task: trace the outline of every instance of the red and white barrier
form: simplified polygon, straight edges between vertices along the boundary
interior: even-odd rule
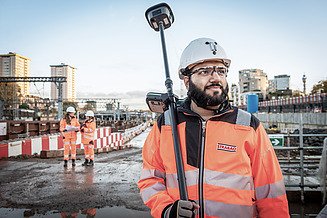
[[[141,124],[137,126],[127,129],[126,128],[123,134],[122,132],[123,141],[126,142],[130,141],[133,138],[138,135],[146,129],[149,125],[149,123],[147,122],[142,124]]]
[[[63,139],[61,135],[56,134],[54,135],[49,135],[39,136],[31,138],[20,139],[15,141],[4,141],[0,142],[0,158],[7,157],[17,156],[22,155],[29,155],[40,154],[43,149],[47,151],[52,150],[63,150]],[[102,148],[106,147],[118,150],[120,146],[123,146],[123,140],[122,133],[119,132],[111,133],[111,127],[104,127],[96,129],[96,133],[94,137],[95,148]],[[81,135],[79,132],[77,135],[77,148],[84,148],[81,142]]]

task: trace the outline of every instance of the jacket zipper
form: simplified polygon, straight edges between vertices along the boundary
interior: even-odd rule
[[[206,123],[206,121],[202,121],[202,129],[201,142],[200,153],[200,157],[199,176],[199,188],[198,186],[199,194],[199,207],[200,205],[199,212],[199,217],[202,218],[204,217],[204,203],[203,190],[203,186],[204,168],[204,159],[205,141]]]

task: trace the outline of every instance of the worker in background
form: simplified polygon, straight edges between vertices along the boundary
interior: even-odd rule
[[[71,152],[72,166],[75,166],[76,154],[76,147],[77,133],[79,130],[80,125],[77,118],[75,116],[76,111],[74,107],[70,106],[66,109],[66,114],[64,118],[60,120],[60,131],[63,137],[64,147],[64,167],[67,167],[67,165],[69,158],[69,153],[71,149]]]
[[[224,50],[215,40],[207,38],[201,38],[193,41],[186,47],[181,57],[179,71],[179,77],[183,80],[187,90],[187,97],[183,104],[177,108],[177,122],[189,201],[179,200],[179,194],[171,124],[168,110],[160,116],[146,139],[143,149],[143,168],[141,177],[138,183],[143,201],[150,209],[153,217],[212,217],[240,217],[244,218],[261,217],[267,217],[280,218],[289,217],[288,203],[282,174],[273,148],[262,125],[257,118],[247,112],[230,105],[228,95],[228,84],[226,79],[231,60],[227,58]]]
[[[86,118],[85,122],[82,124],[81,128],[82,138],[82,142],[84,146],[85,162],[81,165],[86,166],[93,166],[94,164],[94,134],[96,129],[96,125],[94,117],[94,112],[90,110],[85,113]]]

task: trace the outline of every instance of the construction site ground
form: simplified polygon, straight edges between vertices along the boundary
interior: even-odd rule
[[[80,155],[74,168],[69,161],[68,167],[64,169],[62,158],[45,159],[33,158],[22,160],[16,159],[0,160],[0,217],[61,217],[62,213],[71,214],[78,212],[81,218],[86,216],[81,214],[83,210],[91,208],[96,208],[96,217],[135,217],[151,217],[148,209],[143,203],[139,194],[139,190],[136,184],[140,175],[142,163],[141,147],[149,130],[146,131],[131,141],[133,147],[128,149],[109,152],[95,155],[95,163],[93,167],[86,167],[82,166],[84,158]]]

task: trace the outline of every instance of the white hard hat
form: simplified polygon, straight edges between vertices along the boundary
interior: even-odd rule
[[[94,112],[90,110],[88,110],[85,115],[85,116],[94,117]]]
[[[226,67],[229,67],[231,60],[227,58],[226,54],[224,50],[215,40],[208,38],[200,38],[192,41],[184,50],[181,56],[179,70],[178,68],[179,74],[179,78],[182,79],[186,70],[192,67],[196,64],[202,63],[206,61],[222,61]]]
[[[75,113],[76,112],[74,107],[70,106],[66,109],[67,114],[68,113],[71,113],[69,112]]]

